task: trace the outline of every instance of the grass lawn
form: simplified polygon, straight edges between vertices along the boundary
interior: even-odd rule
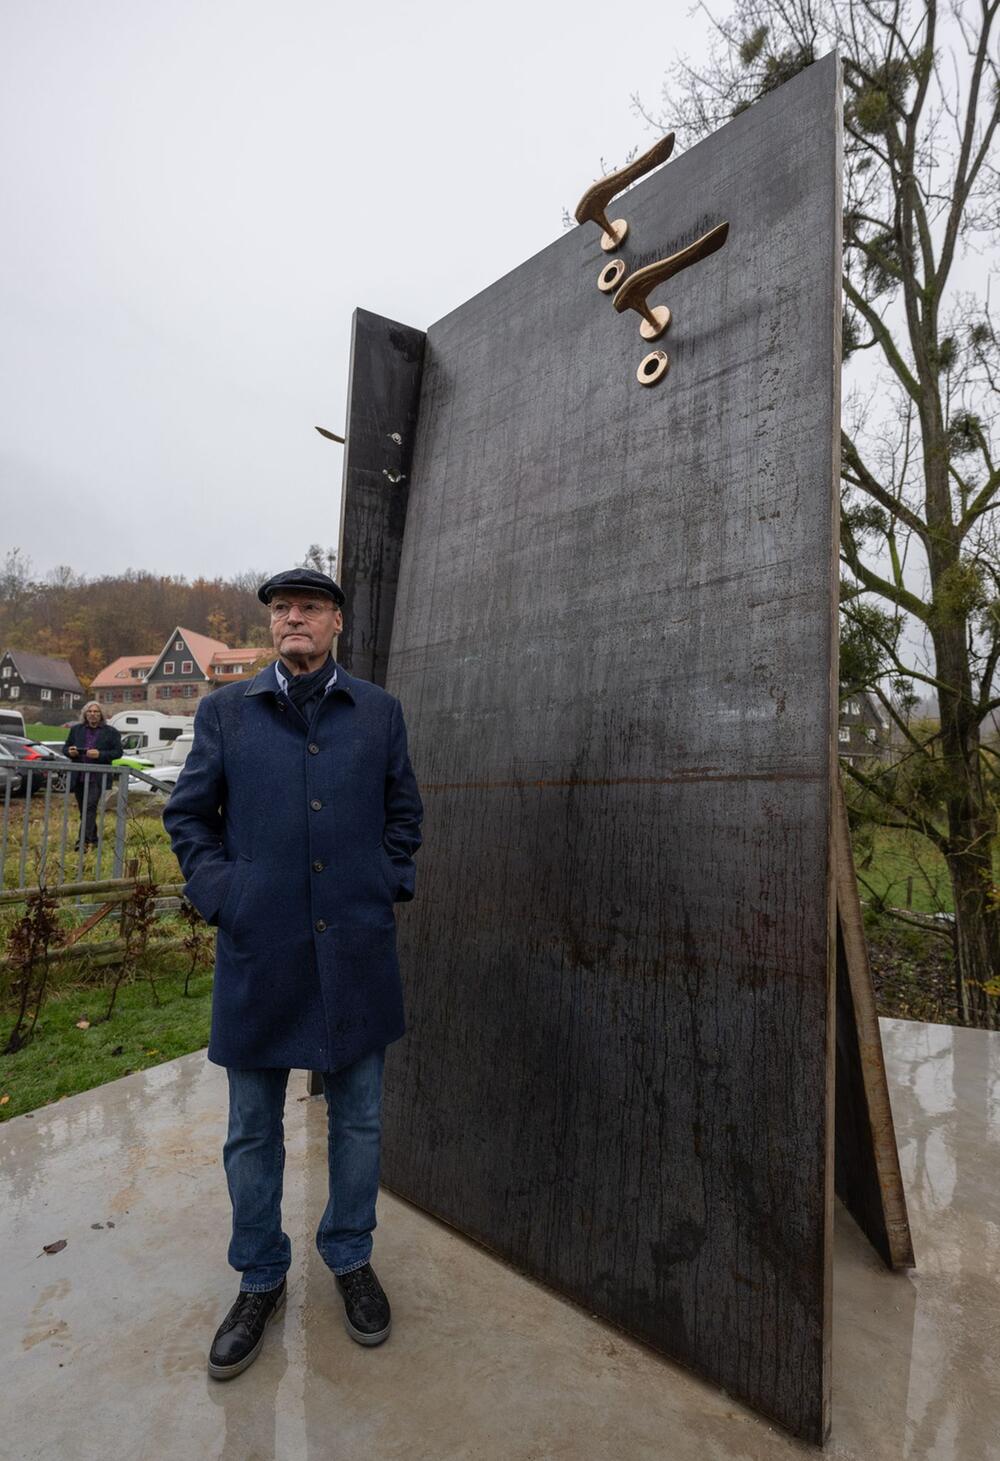
[[[73,848],[79,832],[79,813],[73,797],[53,793],[46,808],[46,795],[39,793],[26,805],[25,798],[12,799],[4,856],[4,885],[10,889],[19,886],[21,850],[26,835],[25,880],[29,885],[43,879],[51,884],[82,881],[96,876],[96,851],[87,849],[82,856]],[[161,819],[166,797],[155,793],[149,796],[130,796],[126,823],[125,866],[137,859],[141,876],[150,868],[156,883],[173,884],[183,880]],[[101,878],[111,878],[115,835],[114,807],[104,813]]]
[[[15,1054],[0,1057],[0,1119],[17,1116],[59,1099],[205,1047],[208,1041],[212,978],[211,969],[203,966],[192,977],[187,998],[182,994],[188,956],[181,951],[158,955],[153,975],[161,1003],[156,1005],[149,982],[144,978],[120,988],[111,1020],[103,1021],[111,995],[107,986],[94,984],[61,987],[43,1006],[33,1039]],[[0,1012],[0,1042],[5,1044],[15,1017],[6,1005]],[[89,1021],[89,1029],[77,1028],[81,1020]],[[210,965],[210,951],[204,961]]]
[[[65,742],[68,732],[64,726],[33,723],[25,725],[25,733],[27,738],[37,741],[57,741],[61,743]]]
[[[926,914],[953,912],[952,888],[944,859],[928,841],[918,833],[881,827],[868,829],[861,837],[855,837],[854,856],[861,900],[870,902],[874,895],[885,898],[889,905]],[[1000,881],[1000,854],[994,848],[994,874]]]
[[[31,1042],[13,1055],[0,1055],[0,1119],[21,1114],[62,1097],[204,1047],[209,1031],[213,942],[209,937],[202,966],[192,979],[188,998],[182,992],[189,956],[182,950],[156,952],[151,965],[161,1004],[157,1006],[146,977],[120,988],[111,1021],[103,1023],[115,970],[87,965],[86,947],[119,937],[119,916],[116,908],[78,942],[82,960],[51,965],[50,988]],[[132,859],[160,885],[181,883],[182,876],[161,821],[162,798],[130,801],[126,841],[126,868]],[[49,883],[78,879],[79,855],[68,848],[63,868],[59,864],[61,806],[50,805],[47,855],[43,866],[41,859],[45,813],[44,796],[38,796],[27,809],[29,883],[42,872]],[[8,834],[5,883],[17,886],[20,842],[25,833],[24,804],[19,801]],[[5,1045],[15,1020],[9,971],[0,971],[0,1048]],[[61,901],[58,918],[66,929],[79,924],[101,900],[100,893],[79,901]],[[24,910],[23,903],[0,907],[0,950],[5,951],[7,936]],[[175,914],[158,919],[153,938],[183,936],[187,927]],[[83,857],[82,878],[95,876],[95,855],[91,850]],[[75,839],[79,819],[74,802],[69,814],[68,844]],[[111,876],[110,844],[102,864],[101,877]],[[104,828],[110,840],[115,822],[109,815]],[[77,1021],[88,1020],[89,1028],[79,1029]]]

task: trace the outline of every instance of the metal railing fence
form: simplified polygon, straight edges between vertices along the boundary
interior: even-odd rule
[[[0,890],[11,892],[42,884],[98,882],[123,877],[126,855],[129,795],[141,782],[167,797],[174,787],[132,767],[103,765],[87,769],[69,759],[26,760],[0,755]],[[95,811],[97,834],[93,862],[84,840],[89,811]]]

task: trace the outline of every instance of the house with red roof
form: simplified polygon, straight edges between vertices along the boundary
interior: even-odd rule
[[[118,658],[100,672],[91,682],[91,698],[103,704],[120,703],[146,703],[145,675],[156,661],[156,656],[124,656]]]
[[[263,648],[232,648],[220,641],[176,625],[158,656],[122,656],[101,671],[92,681],[91,692],[94,699],[107,706],[140,704],[172,714],[194,713],[198,702],[220,684],[229,683],[254,672],[271,658],[271,651]]]

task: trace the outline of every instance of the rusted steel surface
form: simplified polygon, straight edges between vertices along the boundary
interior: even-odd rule
[[[342,503],[339,581],[346,592],[345,626],[337,647],[337,659],[352,673],[384,686],[409,488],[410,467],[418,405],[425,336],[424,332],[357,308],[353,322]]]
[[[671,282],[670,375],[653,391],[638,386],[639,332],[594,286],[604,259],[593,228],[571,233],[429,329],[387,684],[403,700],[426,812],[416,900],[399,913],[410,1034],[388,1050],[383,1178],[392,1188],[804,1436],[820,1440],[828,1428],[833,1074],[833,872],[828,849],[835,763],[839,293],[839,79],[834,58],[819,63],[628,193],[629,234],[621,252],[631,269],[673,252],[728,218],[726,249]]]
[[[847,811],[842,789],[838,787],[834,830],[838,915],[837,962],[836,1191],[889,1268],[912,1268],[915,1261],[900,1165],[852,852]]]

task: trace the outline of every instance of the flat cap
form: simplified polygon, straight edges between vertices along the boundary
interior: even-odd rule
[[[323,594],[332,598],[338,607],[343,607],[346,597],[340,586],[328,575],[310,568],[300,567],[275,574],[258,588],[258,597],[262,603],[269,604],[273,596],[283,590],[297,590],[302,592]]]

